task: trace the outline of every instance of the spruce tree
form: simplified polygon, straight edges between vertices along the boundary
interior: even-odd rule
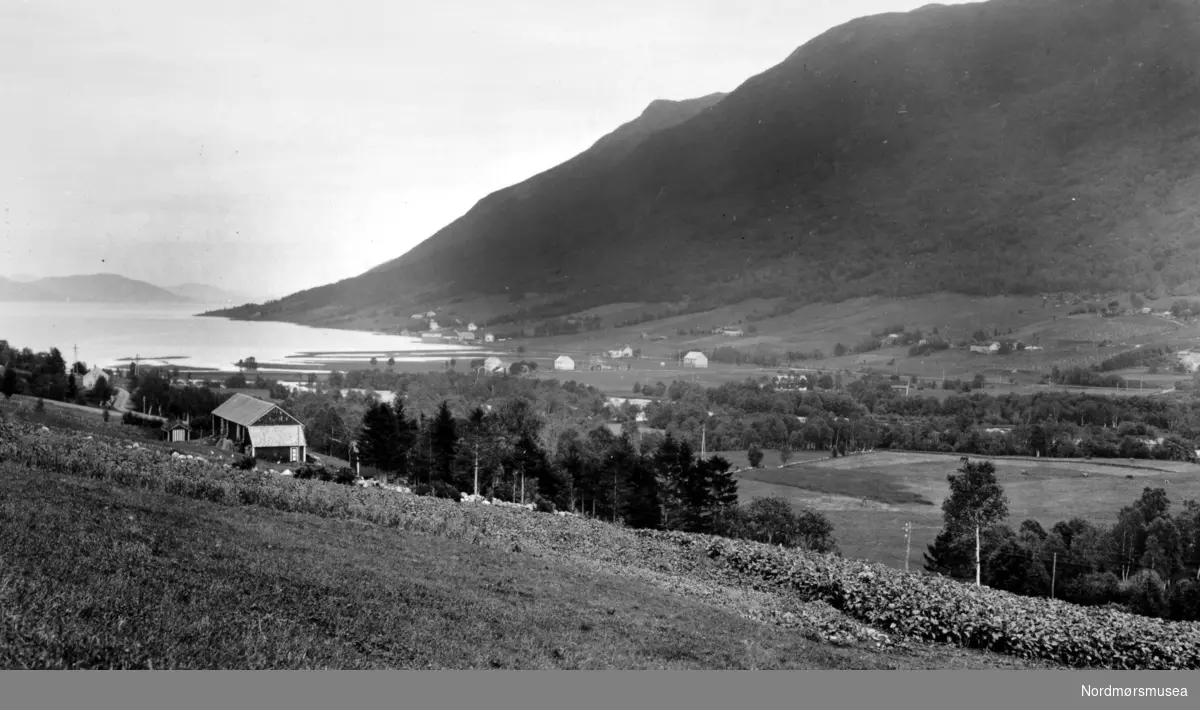
[[[9,399],[14,394],[18,392],[18,384],[15,370],[11,362],[5,369],[2,379],[0,379],[0,392],[4,395],[5,399]]]
[[[443,400],[431,426],[431,435],[433,475],[434,479],[450,483],[453,479],[453,471],[457,446],[459,439],[455,420],[446,400]]]

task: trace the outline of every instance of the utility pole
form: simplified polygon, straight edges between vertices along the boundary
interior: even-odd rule
[[[977,522],[975,532],[976,542],[975,551],[976,573],[976,585],[977,587],[981,586],[981,574],[980,551],[980,529]]]
[[[1057,552],[1055,552],[1053,557],[1052,566],[1052,577],[1051,598],[1053,599],[1055,596],[1056,568]]]
[[[475,447],[474,477],[474,495],[479,496],[479,469],[478,446],[478,442],[476,442]]]
[[[701,453],[701,460],[705,459],[706,433],[706,422],[702,424],[702,430]]]
[[[906,522],[905,526],[906,544],[905,573],[909,572],[909,564],[911,552],[911,522]]]

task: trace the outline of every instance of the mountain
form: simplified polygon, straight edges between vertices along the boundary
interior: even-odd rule
[[[182,302],[185,298],[148,283],[113,274],[93,274],[43,278],[18,286],[28,289],[31,295],[17,300],[66,300],[78,302],[151,303]]]
[[[300,322],[316,314],[428,305],[469,296],[538,293],[561,313],[619,301],[666,301],[716,305],[756,297],[785,296],[798,303],[876,295],[895,297],[941,291],[981,294],[1150,289],[1181,293],[1200,286],[1200,54],[1200,5],[1191,0],[995,0],[862,18],[834,28],[800,47],[779,64],[722,97],[657,106],[560,166],[483,198],[471,210],[404,255],[357,277],[290,296],[265,306],[221,313]]]
[[[255,297],[242,293],[199,283],[186,283],[181,285],[162,287],[166,290],[186,300],[200,303],[213,304],[224,303],[241,305],[254,301]]]
[[[28,284],[10,278],[0,277],[0,302],[24,301],[37,300],[46,300],[49,296]]]

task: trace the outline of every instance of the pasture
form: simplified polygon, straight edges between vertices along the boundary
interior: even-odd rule
[[[810,462],[787,467],[742,471],[738,475],[740,497],[745,503],[757,497],[781,495],[794,503],[822,511],[835,524],[834,534],[844,555],[871,560],[903,569],[905,557],[904,523],[913,523],[911,565],[920,567],[925,547],[932,542],[942,525],[941,504],[948,492],[947,476],[960,467],[959,457],[936,454],[878,452]],[[998,478],[1009,499],[1009,523],[1015,528],[1025,519],[1035,519],[1047,529],[1056,522],[1078,516],[1100,523],[1112,524],[1120,508],[1135,501],[1146,487],[1164,487],[1173,506],[1181,506],[1185,499],[1200,500],[1200,466],[1180,462],[1008,459],[994,458]]]

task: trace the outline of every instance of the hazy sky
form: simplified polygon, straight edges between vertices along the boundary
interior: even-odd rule
[[[399,255],[458,217],[485,195],[560,163],[642,111],[654,98],[683,99],[733,89],[823,31],[859,16],[918,8],[925,0],[611,0],[585,3],[560,0],[413,2],[406,0],[0,0],[0,274],[58,275],[109,271],[166,285],[189,281],[280,295],[354,275]]]

